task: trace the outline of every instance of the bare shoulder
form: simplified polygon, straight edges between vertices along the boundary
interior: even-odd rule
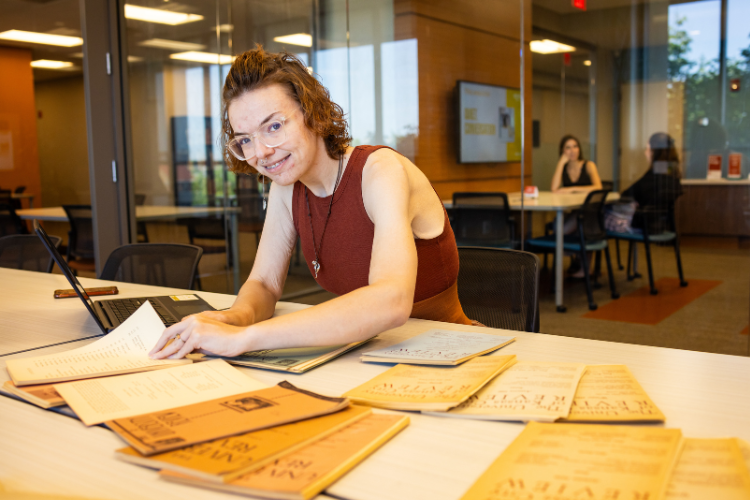
[[[587,170],[592,171],[597,171],[597,167],[595,163],[592,161],[588,160],[587,162],[586,160],[586,166]]]
[[[369,155],[365,164],[363,171],[363,176],[369,177],[374,175],[391,174],[407,171],[410,166],[416,168],[409,160],[400,154],[393,150],[388,148],[382,148]]]

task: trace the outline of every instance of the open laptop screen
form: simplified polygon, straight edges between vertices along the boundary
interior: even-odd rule
[[[94,307],[94,303],[87,294],[84,288],[77,279],[68,265],[49,238],[46,232],[39,224],[37,220],[34,220],[33,225],[36,233],[70,284],[87,308],[102,332],[106,334],[107,330],[96,313]]]

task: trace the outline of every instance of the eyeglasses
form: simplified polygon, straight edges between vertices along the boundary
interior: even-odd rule
[[[256,142],[259,142],[269,148],[276,148],[286,141],[285,117],[280,117],[264,125],[253,134],[239,134],[233,137],[228,143],[226,147],[235,157],[241,161],[249,161],[256,157]]]

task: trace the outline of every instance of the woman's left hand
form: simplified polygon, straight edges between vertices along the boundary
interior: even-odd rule
[[[153,349],[148,354],[153,359],[179,359],[194,351],[199,351],[222,356],[236,356],[247,350],[243,348],[243,343],[237,337],[246,331],[246,327],[240,327],[226,324],[201,314],[186,317],[180,322],[166,329]]]

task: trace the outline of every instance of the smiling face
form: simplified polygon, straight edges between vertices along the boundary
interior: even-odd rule
[[[568,158],[571,161],[580,160],[580,149],[578,144],[575,139],[568,139],[564,145],[563,152]]]
[[[285,118],[284,125],[285,139],[283,143],[275,147],[267,147],[258,133],[255,140],[255,158],[248,159],[248,164],[280,185],[289,185],[303,178],[311,169],[321,152],[321,145],[325,154],[324,142],[311,130],[305,126],[303,114],[299,105],[279,83],[246,92],[229,104],[227,112],[234,134],[252,134],[277,119]]]

